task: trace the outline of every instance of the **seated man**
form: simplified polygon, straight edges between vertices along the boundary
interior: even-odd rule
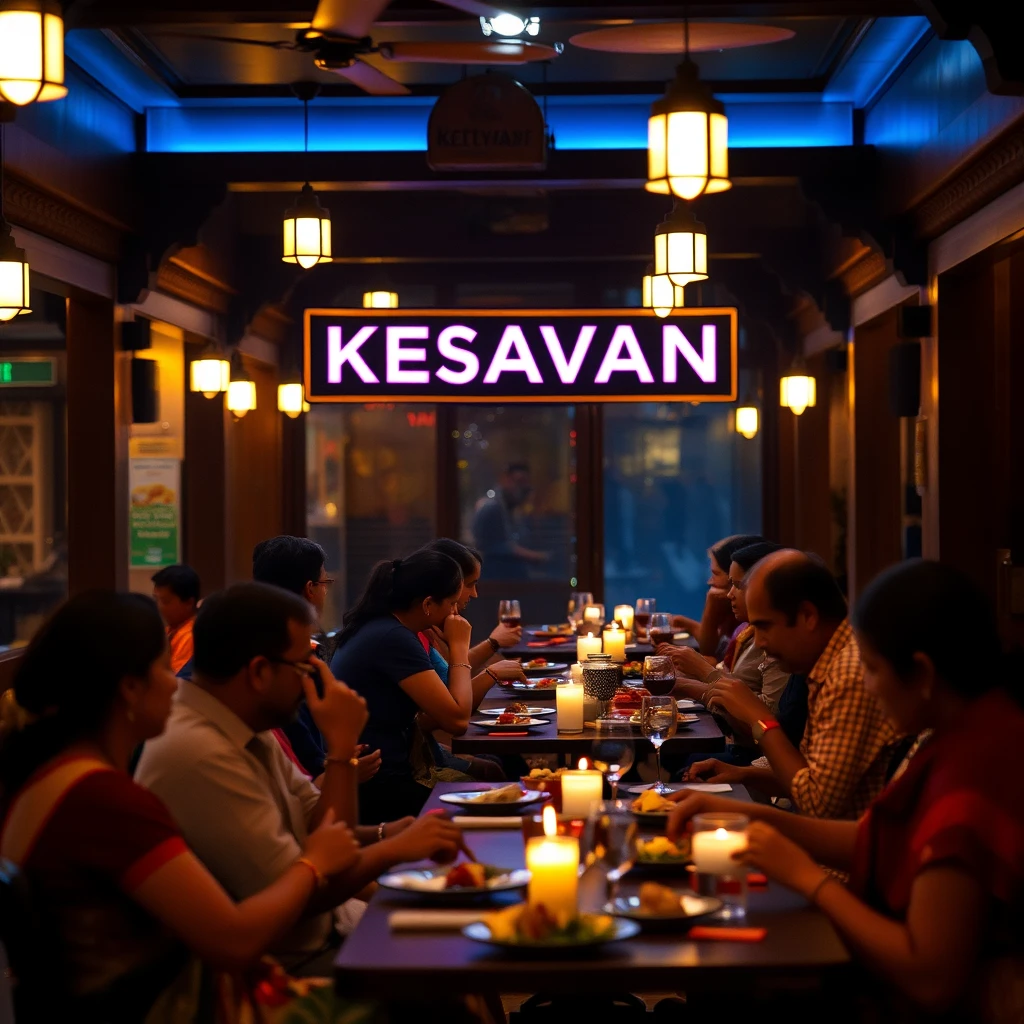
[[[182,681],[165,734],[147,743],[135,776],[164,801],[193,850],[234,899],[243,899],[263,889],[301,856],[302,842],[326,813],[348,823],[358,821],[354,748],[368,716],[365,701],[342,683],[312,654],[313,611],[304,600],[277,588],[252,583],[236,585],[207,599],[196,618],[193,681]],[[355,866],[341,875],[324,879],[308,905],[305,918],[271,950],[290,968],[318,969],[312,958],[332,945],[335,935],[331,911],[393,865],[438,854],[454,856],[462,835],[451,823],[432,815],[355,830],[364,847]],[[327,765],[319,791],[288,759],[269,731],[291,721],[304,698],[327,745]]]
[[[818,818],[857,819],[885,786],[887,771],[900,738],[876,699],[865,690],[860,652],[847,618],[846,602],[827,567],[798,551],[786,550],[774,553],[756,564],[747,578],[746,603],[755,643],[790,672],[807,674],[807,722],[798,750],[772,715],[743,682],[723,678],[713,683],[707,697],[708,708],[724,713],[740,731],[747,731],[763,752],[769,767],[731,767],[712,760],[693,765],[689,778],[742,784],[775,796],[788,796],[802,813]]]
[[[200,597],[200,579],[194,569],[186,565],[173,565],[160,570],[152,576],[151,580],[154,585],[153,596],[167,631],[172,673],[178,674],[191,661],[193,650],[193,626]]]

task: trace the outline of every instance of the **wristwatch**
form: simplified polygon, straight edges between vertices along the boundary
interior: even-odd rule
[[[781,728],[780,724],[775,718],[764,718],[755,722],[751,729],[752,737],[755,743],[760,744],[765,734],[773,729]]]

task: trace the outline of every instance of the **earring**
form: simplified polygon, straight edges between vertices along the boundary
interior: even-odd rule
[[[133,709],[128,709],[127,713],[127,717],[129,722],[134,723],[135,721],[135,713]]]

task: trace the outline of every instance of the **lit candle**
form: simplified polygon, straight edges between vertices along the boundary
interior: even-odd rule
[[[585,622],[600,622],[603,617],[603,606],[599,605],[588,605],[584,607],[583,616]]]
[[[561,732],[579,733],[583,731],[584,715],[584,687],[573,682],[556,686],[556,708],[557,730]]]
[[[625,632],[614,624],[604,631],[603,638],[603,645],[604,653],[611,656],[613,662],[625,662]]]
[[[723,828],[713,830],[697,831],[692,834],[691,841],[692,860],[697,871],[705,874],[724,875],[734,875],[739,873],[742,867],[732,856],[747,849],[748,842],[746,832],[730,832]]]
[[[570,665],[570,677],[572,682],[581,686],[583,685],[583,665],[579,662]]]
[[[577,642],[577,658],[580,663],[584,663],[590,654],[598,654],[602,653],[602,639],[589,633],[587,635],[578,637]]]
[[[614,619],[619,622],[623,629],[628,632],[633,629],[634,610],[632,606],[628,605],[619,605],[614,608]]]
[[[574,837],[557,835],[557,819],[555,809],[549,805],[544,808],[542,816],[545,836],[528,839],[525,852],[526,866],[530,873],[528,888],[528,904],[532,908],[542,905],[562,927],[576,918],[579,859],[579,841]]]
[[[587,770],[587,763],[585,759],[580,759],[579,770],[562,772],[562,802],[563,814],[573,818],[587,818],[594,804],[600,803],[603,791],[603,777],[601,771]]]

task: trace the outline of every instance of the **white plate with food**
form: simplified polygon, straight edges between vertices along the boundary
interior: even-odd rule
[[[567,667],[564,663],[551,662],[544,659],[534,659],[522,663],[522,667],[525,674],[529,676],[540,675],[548,676],[565,672]]]
[[[443,867],[404,870],[384,875],[377,880],[382,887],[402,891],[452,897],[478,895],[524,888],[529,882],[530,872],[524,869],[517,870],[489,865],[466,862],[451,868]]]
[[[479,713],[484,714],[492,714],[507,713],[531,716],[537,716],[554,714],[556,709],[552,707],[531,706],[521,701],[512,701],[503,707],[500,712],[498,708],[485,709]]]
[[[502,682],[501,685],[510,689],[526,691],[543,690],[549,690],[553,692],[555,687],[565,681],[565,677],[542,677],[524,682],[517,680],[509,682]]]
[[[514,814],[535,808],[550,798],[550,793],[542,791],[527,791],[518,782],[503,786],[485,789],[465,790],[441,794],[439,798],[441,802],[471,813],[502,814]]]
[[[637,895],[619,897],[605,905],[603,909],[606,914],[639,922],[652,923],[689,922],[715,914],[723,908],[723,901],[713,897],[703,897],[673,889],[655,882],[646,882],[641,885]]]
[[[531,729],[549,724],[547,719],[534,718],[530,715],[503,713],[495,717],[472,719],[470,725],[496,732],[513,732]]]

